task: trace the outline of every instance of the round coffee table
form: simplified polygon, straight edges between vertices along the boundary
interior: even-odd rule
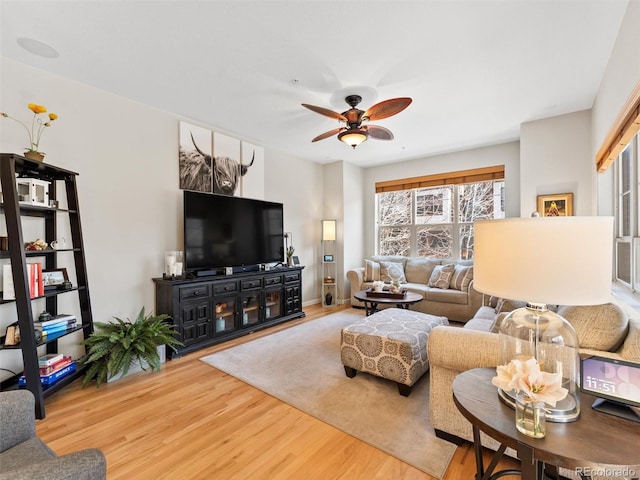
[[[408,309],[409,305],[417,303],[423,300],[423,296],[417,293],[406,291],[403,298],[396,298],[380,296],[368,296],[366,290],[362,290],[355,293],[354,297],[364,303],[366,315],[368,316],[376,312],[379,304],[390,304],[395,305],[399,308]]]

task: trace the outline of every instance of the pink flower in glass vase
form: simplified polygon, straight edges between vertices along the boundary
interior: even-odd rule
[[[521,393],[531,401],[540,401],[554,407],[556,403],[566,397],[568,390],[561,386],[562,382],[562,378],[561,373],[550,373],[541,371],[538,362],[534,357],[526,359],[512,359],[509,364],[496,367],[497,375],[492,379],[492,383],[496,386],[506,391],[513,390],[517,393]]]

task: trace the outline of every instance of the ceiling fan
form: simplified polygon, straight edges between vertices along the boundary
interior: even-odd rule
[[[346,103],[352,107],[341,114],[325,108],[307,104],[301,104],[306,108],[317,113],[342,122],[345,126],[328,131],[313,138],[312,143],[336,135],[339,140],[355,148],[369,138],[380,140],[392,140],[394,137],[391,131],[383,127],[375,125],[362,125],[369,122],[387,118],[400,112],[410,105],[413,99],[406,97],[396,98],[383,101],[374,105],[365,111],[356,108],[363,98],[358,95],[350,95],[345,98]]]

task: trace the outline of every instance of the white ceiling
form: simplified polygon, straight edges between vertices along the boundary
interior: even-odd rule
[[[144,103],[268,147],[323,163],[338,160],[369,166],[515,140],[522,122],[591,108],[627,6],[627,0],[545,0],[299,1],[113,1],[109,0],[59,1],[0,1],[1,55]],[[392,142],[369,140],[354,150],[333,138],[311,144],[312,137],[339,126],[335,121],[302,108],[300,103],[309,103],[342,112],[348,108],[343,99],[350,92],[363,95],[362,110],[381,100],[403,96],[413,97],[413,104],[396,116],[373,123],[389,128],[396,136]],[[60,53],[58,58],[44,58],[28,52],[16,44],[20,37],[33,38],[53,46]]]

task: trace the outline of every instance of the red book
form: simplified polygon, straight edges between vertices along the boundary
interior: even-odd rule
[[[36,262],[37,274],[37,296],[44,296],[44,287],[42,273],[42,263],[38,262],[37,264]]]
[[[34,298],[36,295],[37,290],[36,285],[36,273],[35,264],[31,263],[27,264],[28,270],[28,274],[29,290],[30,298]]]

